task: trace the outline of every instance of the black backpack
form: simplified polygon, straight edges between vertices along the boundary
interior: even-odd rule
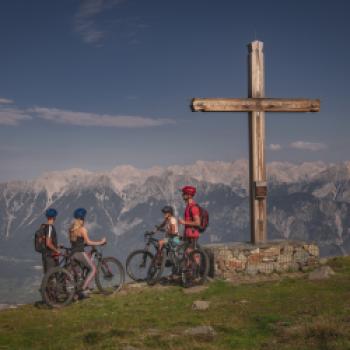
[[[198,228],[199,232],[202,233],[206,230],[209,224],[209,214],[207,210],[200,206],[201,205],[196,204],[197,208],[198,207],[200,214],[200,225]],[[192,212],[190,209],[190,213],[192,217],[193,220],[193,218]]]
[[[42,224],[39,229],[35,232],[34,239],[34,247],[36,252],[40,253],[44,253],[46,250],[46,229],[45,231],[46,225],[44,224]]]

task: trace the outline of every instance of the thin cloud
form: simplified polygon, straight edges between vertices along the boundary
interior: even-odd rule
[[[138,116],[126,116],[101,114],[81,112],[77,112],[52,108],[36,107],[30,110],[30,111],[40,118],[54,123],[88,127],[105,127],[128,128],[143,128],[160,126],[172,124],[175,124],[175,121],[171,119],[155,119]]]
[[[5,98],[0,98],[0,105],[3,104],[13,104],[14,102],[13,100]]]
[[[29,114],[24,111],[20,109],[12,108],[4,108],[0,109],[0,125],[15,126],[17,126],[23,121],[31,120],[32,118]]]
[[[268,147],[269,150],[274,151],[278,151],[282,149],[282,146],[279,144],[270,144]]]
[[[327,148],[327,145],[323,143],[316,143],[301,141],[296,141],[290,144],[291,149],[292,148],[302,150],[315,151],[319,151]]]
[[[105,11],[119,4],[126,0],[81,0],[78,12],[75,17],[75,30],[79,33],[83,40],[85,42],[89,44],[99,44],[101,40],[105,37],[105,32],[98,28],[96,21],[96,17]]]

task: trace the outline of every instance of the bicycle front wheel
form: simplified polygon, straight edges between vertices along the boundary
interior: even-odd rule
[[[147,275],[147,284],[151,286],[156,284],[160,279],[164,270],[165,265],[166,257],[158,254],[156,254],[153,258],[148,270]]]
[[[106,257],[101,260],[97,267],[97,271],[96,275],[95,280],[96,285],[100,292],[104,294],[111,294],[120,290],[123,286],[125,279],[125,275],[124,270],[122,265],[116,258],[112,257]]]
[[[75,292],[75,284],[74,277],[64,268],[60,267],[56,267],[49,270],[45,275],[42,282],[41,289],[41,293],[43,301],[50,307],[59,308],[68,305],[72,302]]]
[[[153,254],[146,250],[136,250],[129,255],[126,261],[126,272],[129,277],[133,280],[137,282],[144,282],[147,278],[147,274],[153,258]]]

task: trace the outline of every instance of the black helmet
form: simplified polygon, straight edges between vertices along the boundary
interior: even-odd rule
[[[171,213],[169,214],[174,215],[174,211],[173,207],[169,206],[164,206],[166,207],[163,207],[161,211],[165,214],[166,213]]]

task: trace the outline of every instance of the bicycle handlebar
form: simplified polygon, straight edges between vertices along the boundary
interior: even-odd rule
[[[146,236],[150,236],[156,234],[158,232],[163,232],[164,230],[156,226],[154,230],[150,231],[146,231],[144,235]]]
[[[146,236],[150,236],[154,235],[157,231],[146,231],[144,235]]]
[[[67,247],[63,246],[60,246],[59,249],[64,249],[62,250],[68,251],[72,249],[72,248]]]

